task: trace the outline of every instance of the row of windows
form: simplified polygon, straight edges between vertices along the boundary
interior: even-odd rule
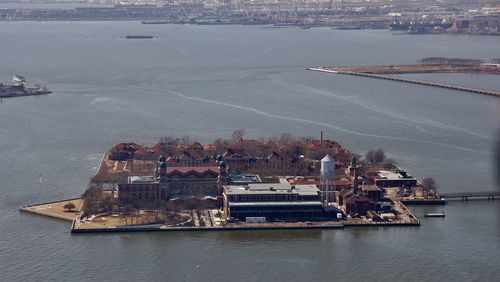
[[[133,185],[120,185],[119,187],[119,191],[127,192],[138,191],[153,191],[157,189],[158,187],[158,185],[152,184],[149,185],[145,184],[135,184]]]
[[[320,206],[271,206],[273,207],[267,206],[247,206],[241,207],[230,206],[230,209],[231,213],[236,212],[264,212],[271,213],[280,211],[283,212],[297,212],[302,211],[300,212],[309,211],[322,211],[322,207]]]
[[[218,176],[218,174],[212,173],[208,173],[200,175],[196,174],[190,174],[186,175],[175,173],[172,174],[168,175],[168,178],[171,179],[214,179],[215,182],[215,180]]]
[[[228,196],[228,200],[234,202],[239,202],[258,201],[296,201],[298,197],[297,198],[297,194],[277,195],[267,195],[263,194],[261,195],[230,195]]]
[[[131,200],[133,201],[138,200],[152,200],[154,201],[157,197],[156,193],[150,193],[147,192],[143,193],[129,193],[122,195],[121,196],[122,200],[128,201]],[[165,189],[160,190],[160,194],[159,198],[165,201],[166,197],[166,193]]]
[[[135,192],[139,193],[144,192],[154,192],[160,187],[157,185],[130,185],[132,186],[122,185],[124,186],[119,186],[119,191],[123,193],[130,193]],[[217,189],[217,185],[211,183],[207,185],[200,184],[196,185],[197,184],[183,183],[177,183],[175,184],[169,185],[170,188],[175,189],[195,189],[199,190],[206,189]]]
[[[288,219],[297,218],[316,219],[322,217],[322,212],[320,211],[302,212],[304,211],[286,211],[282,212],[231,212],[230,215],[231,217],[238,218],[245,221],[247,217],[265,217],[268,219]]]

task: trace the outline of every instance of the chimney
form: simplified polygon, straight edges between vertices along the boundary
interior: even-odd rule
[[[354,170],[354,176],[353,191],[355,195],[359,194],[359,189],[358,174],[358,170],[356,167]]]
[[[323,131],[321,131],[320,136],[320,146],[324,145],[323,144]]]

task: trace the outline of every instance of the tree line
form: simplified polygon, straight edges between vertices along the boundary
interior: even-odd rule
[[[477,59],[459,58],[437,57],[426,57],[428,58],[423,58],[417,61],[418,63],[426,65],[446,65],[465,66],[478,66],[482,63],[484,62],[484,61]]]

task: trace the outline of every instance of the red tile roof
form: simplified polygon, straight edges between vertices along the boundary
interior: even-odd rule
[[[202,144],[197,141],[193,143],[190,147],[197,148],[203,148]]]
[[[295,178],[290,180],[289,179],[289,183],[293,185],[305,185],[309,184],[314,185],[318,185],[320,184],[320,180],[318,179],[309,179],[299,178]]]

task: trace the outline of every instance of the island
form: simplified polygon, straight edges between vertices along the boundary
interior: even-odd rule
[[[444,200],[437,192],[437,185],[431,177],[419,181],[386,157],[382,149],[369,150],[363,157],[351,152],[332,139],[307,137],[296,138],[289,134],[256,140],[243,138],[243,131],[234,131],[232,139],[218,139],[210,144],[203,144],[188,137],[180,138],[165,137],[152,146],[144,146],[134,143],[119,143],[104,153],[98,168],[81,197],[25,206],[19,210],[72,221],[71,233],[159,231],[215,231],[269,229],[304,229],[341,228],[353,226],[417,226],[421,223],[403,203],[421,203],[444,204]]]

